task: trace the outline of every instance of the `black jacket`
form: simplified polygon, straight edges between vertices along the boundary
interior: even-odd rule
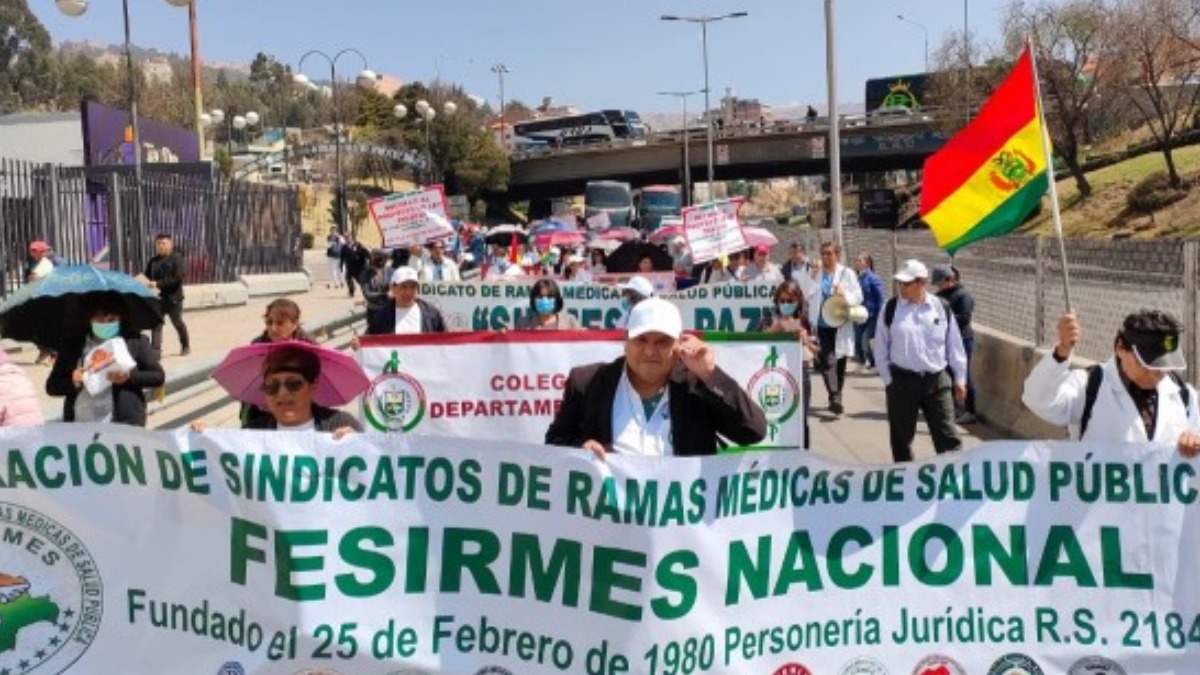
[[[376,311],[368,313],[366,335],[390,335],[395,333],[396,309],[393,301]],[[420,307],[421,317],[421,333],[439,333],[446,332],[446,327],[442,316],[439,310],[427,301],[417,298],[416,303]]]
[[[360,278],[367,265],[369,258],[369,251],[356,241],[353,245],[349,244],[343,245],[341,253],[341,262],[346,273],[350,275],[356,280]]]
[[[146,402],[144,389],[162,386],[165,381],[165,374],[151,345],[144,336],[124,336],[128,351],[137,364],[126,383],[112,386],[113,406],[112,422],[144,427],[146,423]],[[61,347],[46,383],[46,393],[52,396],[65,398],[63,408],[63,420],[69,423],[75,421],[75,403],[79,392],[72,380],[73,371],[81,365],[86,335],[67,340]]]
[[[762,411],[729,375],[717,367],[711,383],[706,385],[682,365],[677,364],[668,381],[669,409],[673,449],[676,456],[700,456],[716,454],[719,445],[718,434],[740,446],[760,442],[766,436],[766,420]],[[545,444],[580,448],[586,440],[595,440],[607,447],[611,446],[614,436],[611,422],[614,399],[625,368],[625,358],[621,357],[609,363],[599,363],[573,368],[568,377],[560,410],[546,432]]]
[[[184,299],[183,287],[185,272],[185,266],[179,253],[173,252],[167,256],[155,255],[149,260],[145,271],[145,276],[152,281],[156,282],[160,297],[167,300],[180,301]]]
[[[358,433],[363,431],[361,424],[354,417],[344,412],[319,406],[314,404],[312,409],[314,425],[318,432],[331,433],[342,427],[349,427]],[[256,418],[243,426],[244,429],[273,430],[278,428],[277,422],[273,416],[268,413],[263,416]]]
[[[948,303],[951,311],[954,315],[960,331],[961,337],[965,340],[974,338],[973,329],[971,325],[971,321],[974,308],[974,300],[970,293],[959,283],[952,287],[938,292],[937,295]]]

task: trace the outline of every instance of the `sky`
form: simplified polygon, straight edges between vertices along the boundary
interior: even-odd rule
[[[656,92],[702,90],[704,83],[701,31],[699,24],[661,21],[661,14],[697,16],[746,11],[749,16],[708,25],[709,82],[713,106],[728,87],[740,98],[754,98],[777,107],[814,104],[823,111],[826,98],[824,0],[442,0],[197,0],[202,60],[248,63],[260,50],[294,66],[306,51],[317,48],[332,55],[344,47],[355,47],[366,56],[370,68],[408,82],[443,79],[497,104],[500,84],[490,67],[501,62],[511,71],[505,77],[505,98],[538,106],[544,97],[588,111],[616,107],[651,113],[672,113],[680,108],[678,100],[660,96]],[[921,72],[924,65],[924,37],[927,30],[931,54],[950,31],[962,31],[965,7],[973,40],[998,45],[1001,12],[1009,0],[926,0],[835,0],[838,101],[862,104],[866,79]],[[92,0],[88,12],[77,19],[60,14],[52,0],[27,0],[56,43],[77,39],[119,45],[123,39],[121,3],[116,0]],[[129,0],[133,44],[186,55],[189,50],[187,12],[162,0]],[[357,72],[363,64],[349,53],[338,62],[339,77]],[[327,77],[328,64],[310,57],[303,70],[315,78]],[[688,100],[689,112],[702,109],[701,97]],[[897,20],[898,13],[926,28]]]

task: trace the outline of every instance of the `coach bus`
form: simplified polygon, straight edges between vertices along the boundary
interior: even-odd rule
[[[598,112],[527,121],[514,125],[514,133],[516,137],[536,141],[542,141],[553,147],[569,146],[608,142],[619,139],[640,140],[646,137],[646,128],[639,115],[635,111],[605,110]]]

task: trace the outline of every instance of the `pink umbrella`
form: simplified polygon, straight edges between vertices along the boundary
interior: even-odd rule
[[[748,248],[753,248],[759,246],[765,246],[770,247],[776,245],[778,241],[777,237],[768,230],[764,228],[743,226],[742,230]]]
[[[269,355],[283,349],[300,349],[316,355],[320,364],[320,372],[316,380],[313,400],[316,404],[327,407],[343,406],[368,389],[369,381],[361,367],[352,357],[337,351],[306,342],[290,340],[278,342],[255,343],[232,349],[212,373],[213,378],[235,399],[264,408],[267,400],[261,388],[263,381],[263,366]]]
[[[677,236],[684,236],[684,228],[682,223],[661,226],[648,236],[651,243],[661,243],[669,241]]]
[[[534,241],[539,250],[545,250],[552,246],[569,247],[578,246],[584,242],[584,235],[576,231],[569,232],[563,231],[552,231],[534,236]]]
[[[606,241],[632,241],[641,239],[641,233],[637,230],[630,227],[619,226],[608,228],[600,231],[593,236],[593,240]]]

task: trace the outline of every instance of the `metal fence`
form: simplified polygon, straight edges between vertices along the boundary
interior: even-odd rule
[[[1190,366],[1189,379],[1194,383],[1200,382],[1200,322],[1196,310],[1200,303],[1200,241],[1175,239],[1149,241],[1069,239],[1065,241],[1073,309],[1080,319],[1083,335],[1076,352],[1087,359],[1104,360],[1112,354],[1113,341],[1124,316],[1144,308],[1169,311],[1185,324],[1184,349]],[[1012,235],[979,242],[959,251],[952,263],[961,271],[962,283],[976,299],[974,323],[1046,347],[1057,339],[1056,322],[1065,309],[1060,258],[1056,239],[1017,235]],[[862,251],[873,256],[876,271],[887,281],[901,261],[914,257],[929,265],[951,262],[927,230],[904,231],[845,229],[844,234],[847,261]],[[831,238],[831,232],[781,226],[772,228],[782,241],[803,241],[814,256],[820,242]]]
[[[39,239],[49,242],[64,260],[75,263],[89,262],[136,275],[143,271],[154,250],[154,238],[159,234],[171,235],[186,264],[186,282],[190,284],[229,282],[242,274],[298,271],[302,264],[300,196],[295,188],[221,179],[210,164],[145,164],[140,184],[131,166],[69,167],[0,159],[0,295],[6,295],[24,282],[28,242]]]

